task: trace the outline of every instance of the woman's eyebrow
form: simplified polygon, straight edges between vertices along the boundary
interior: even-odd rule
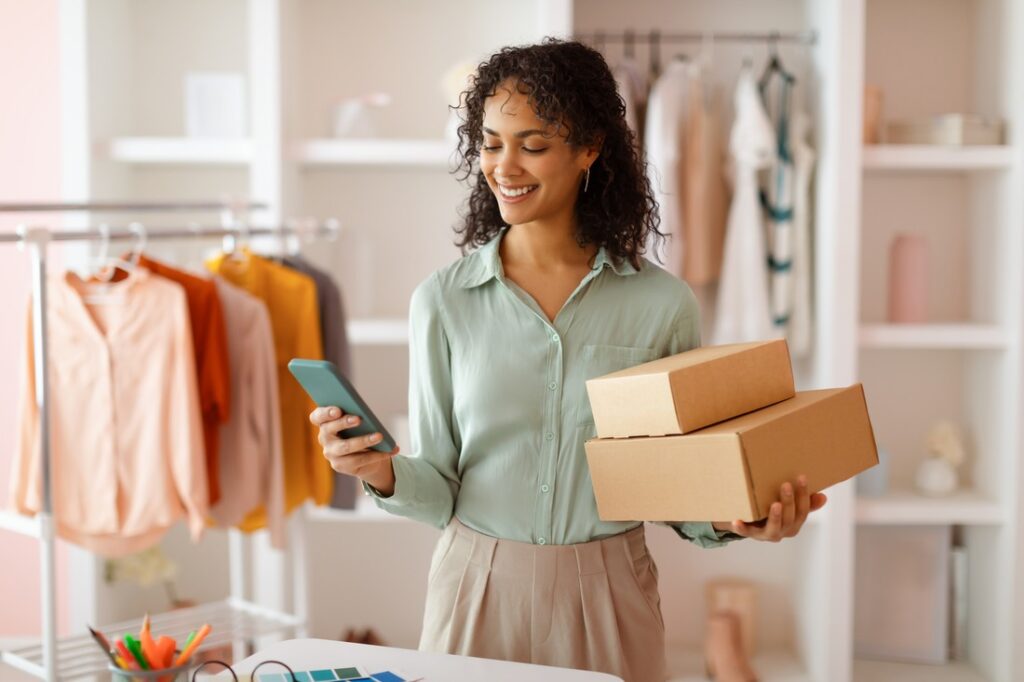
[[[544,130],[536,129],[527,129],[529,130],[518,131],[513,135],[517,138],[524,138],[533,135],[544,135],[546,134]],[[482,129],[486,134],[497,137],[501,137],[498,133],[485,126]]]

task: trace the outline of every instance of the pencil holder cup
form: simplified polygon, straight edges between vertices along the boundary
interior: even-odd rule
[[[194,667],[193,663],[189,662],[181,665],[157,670],[129,670],[117,667],[111,664],[107,666],[112,673],[111,678],[112,682],[186,682],[189,678],[188,672]]]

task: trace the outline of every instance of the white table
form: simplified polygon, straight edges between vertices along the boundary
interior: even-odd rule
[[[374,646],[319,639],[296,639],[276,643],[232,666],[241,681],[249,679],[249,674],[260,662],[273,659],[282,661],[296,671],[304,671],[352,666],[367,668],[368,674],[389,669],[424,678],[424,682],[520,682],[524,680],[535,680],[547,682],[622,682],[621,678],[608,674],[527,664],[442,654],[426,653],[414,650]],[[266,665],[257,674],[285,672],[280,666]],[[231,680],[230,675],[225,670],[216,680]],[[211,665],[203,670],[212,673],[223,668]]]

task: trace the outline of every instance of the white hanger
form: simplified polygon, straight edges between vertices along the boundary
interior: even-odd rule
[[[95,278],[103,282],[110,282],[118,268],[131,272],[135,264],[115,256],[109,256],[110,237],[110,229],[108,224],[102,223],[98,227],[101,237],[99,254],[92,261],[90,269]]]

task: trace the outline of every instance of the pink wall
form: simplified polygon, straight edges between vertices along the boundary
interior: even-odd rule
[[[58,199],[60,195],[58,10],[56,0],[0,0],[0,149],[0,202]],[[0,505],[7,506],[10,457],[13,446],[27,299],[29,271],[27,255],[10,245],[0,247],[0,423]],[[38,544],[32,540],[0,530],[0,636],[36,635],[40,632]],[[13,216],[0,214],[0,231],[10,231],[24,219],[53,221],[53,216]],[[59,554],[59,564],[66,565],[64,557]]]

